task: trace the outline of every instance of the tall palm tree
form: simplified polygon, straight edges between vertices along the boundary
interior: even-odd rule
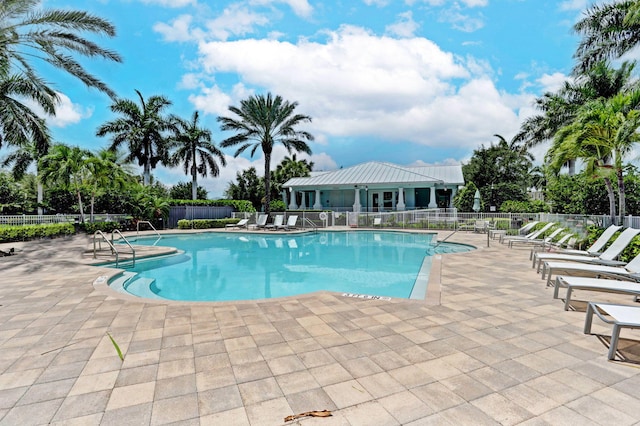
[[[640,44],[640,0],[623,0],[592,6],[587,10],[584,17],[574,25],[574,29],[582,38],[574,56],[577,60],[575,71],[580,73],[590,69],[597,62],[619,58]]]
[[[12,167],[12,172],[13,176],[16,181],[21,180],[25,175],[30,165],[36,164],[36,183],[37,203],[38,205],[37,210],[39,215],[43,214],[42,206],[43,198],[43,188],[42,183],[39,177],[39,173],[38,160],[44,156],[48,150],[48,146],[40,152],[36,142],[32,141],[27,141],[17,146],[16,149],[7,155],[0,164],[3,167]]]
[[[112,97],[116,96],[105,84],[86,70],[72,55],[79,55],[89,57],[96,57],[120,63],[122,58],[115,52],[101,47],[89,39],[82,36],[83,32],[101,36],[115,37],[115,27],[107,21],[83,11],[50,9],[41,9],[41,0],[3,0],[0,4],[0,64],[10,67],[6,72],[21,73],[41,86],[43,91],[51,93],[51,90],[38,75],[31,63],[33,59],[41,60],[77,78],[89,87],[96,88]]]
[[[203,178],[210,174],[213,177],[217,177],[220,172],[219,166],[214,157],[217,157],[222,166],[226,166],[226,160],[223,154],[213,142],[210,130],[200,127],[198,123],[199,115],[198,111],[195,111],[190,121],[188,121],[176,116],[171,116],[173,136],[170,139],[170,144],[178,149],[172,154],[171,163],[176,165],[181,163],[183,165],[185,174],[191,174],[192,182],[192,199],[197,200],[197,178],[198,172]]]
[[[612,178],[617,178],[620,220],[625,213],[625,192],[623,176],[623,160],[633,147],[640,139],[640,111],[636,108],[640,107],[640,91],[635,90],[630,92],[619,94],[610,99],[598,99],[585,104],[579,111],[574,121],[560,130],[556,135],[553,148],[548,152],[552,169],[558,170],[559,164],[571,155],[584,159],[587,164],[587,171],[591,170],[594,175],[602,177],[605,181],[609,196],[612,220],[615,216],[615,200],[611,183]]]
[[[51,152],[43,157],[40,165],[42,182],[46,185],[55,184],[74,192],[77,198],[82,223],[84,223],[85,219],[82,198],[82,189],[84,188],[87,177],[86,159],[92,154],[88,151],[77,147],[72,147],[62,144],[57,144],[52,147]]]
[[[165,96],[151,96],[146,102],[140,92],[136,90],[140,103],[139,107],[134,101],[127,99],[118,99],[111,105],[110,110],[122,116],[100,126],[95,134],[100,137],[112,134],[112,141],[109,150],[116,150],[126,143],[128,148],[128,161],[137,160],[138,164],[143,167],[143,178],[145,186],[149,185],[151,172],[159,163],[169,165],[168,144],[164,133],[171,128],[168,117],[163,116],[163,111],[172,104]]]
[[[9,145],[18,146],[26,145],[32,142],[35,144],[35,153],[39,155],[45,155],[50,145],[50,134],[44,120],[35,113],[23,102],[28,99],[34,101],[43,107],[44,111],[49,114],[55,114],[55,103],[56,95],[52,90],[45,88],[35,80],[28,78],[23,74],[9,74],[7,63],[4,68],[0,62],[0,148],[4,142]]]
[[[525,120],[514,140],[524,143],[529,148],[554,139],[555,134],[563,127],[571,123],[575,118],[581,107],[590,101],[601,98],[608,99],[621,92],[633,89],[638,86],[638,80],[632,76],[636,63],[624,61],[617,69],[611,68],[607,62],[599,62],[583,74],[579,75],[573,82],[566,81],[557,92],[547,92],[540,98],[536,99],[535,106],[541,113]],[[574,174],[575,159],[566,159],[570,174]]]
[[[265,195],[264,212],[270,213],[271,157],[274,145],[279,142],[286,147],[289,153],[293,151],[311,154],[311,150],[306,141],[313,141],[314,137],[309,132],[296,130],[298,125],[312,121],[309,116],[294,113],[298,103],[285,101],[278,95],[274,97],[269,93],[265,95],[255,95],[241,101],[240,107],[230,106],[229,110],[238,118],[224,117],[218,117],[223,131],[233,131],[237,134],[221,142],[220,147],[239,146],[234,155],[236,157],[249,148],[252,158],[259,147],[264,155],[264,169]]]

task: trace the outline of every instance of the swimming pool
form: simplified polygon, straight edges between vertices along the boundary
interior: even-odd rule
[[[174,247],[181,251],[177,255],[137,261],[136,266],[110,282],[111,286],[138,296],[186,301],[216,301],[249,300],[289,296],[324,290],[387,297],[424,299],[433,253],[469,251],[474,247],[443,242],[434,248],[432,241],[435,235],[387,231],[333,231],[288,235],[280,234],[223,232],[196,234],[168,235],[157,241],[153,238],[136,240],[135,244],[151,244]]]

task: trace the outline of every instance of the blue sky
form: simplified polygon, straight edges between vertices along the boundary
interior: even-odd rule
[[[554,90],[566,79],[573,65],[572,56],[578,40],[571,29],[589,3],[585,0],[552,1],[548,0],[252,0],[242,1],[164,0],[45,0],[44,7],[83,9],[109,20],[118,28],[116,38],[98,40],[102,45],[118,51],[125,59],[122,64],[83,60],[85,66],[109,85],[120,97],[136,99],[136,88],[146,97],[165,94],[173,103],[169,111],[187,118],[197,109],[202,113],[202,124],[212,129],[216,143],[231,135],[220,132],[216,116],[229,115],[228,107],[253,94],[270,92],[299,103],[297,111],[312,117],[313,121],[304,128],[317,138],[311,144],[316,170],[330,170],[370,161],[389,161],[401,164],[452,164],[468,160],[475,148],[495,142],[494,133],[511,139],[524,119],[534,113],[532,101],[547,90]],[[108,145],[109,139],[95,137],[97,126],[116,117],[110,111],[111,99],[53,70],[43,69],[43,73],[62,95],[58,116],[48,120],[57,141],[97,150]],[[218,178],[198,178],[212,199],[220,196],[238,171],[254,165],[263,174],[263,156],[233,158],[234,148],[226,149],[228,165]],[[167,185],[190,180],[181,169],[157,168],[153,174]],[[274,153],[272,168],[288,153],[279,147]]]

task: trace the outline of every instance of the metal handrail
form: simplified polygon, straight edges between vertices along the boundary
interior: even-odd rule
[[[98,235],[102,236],[102,239],[110,246],[112,254],[115,254],[116,258],[116,267],[118,266],[119,258],[119,254],[116,248],[115,247],[104,234],[102,231],[98,230],[94,232],[93,237],[93,258],[95,259],[97,258],[96,251],[96,236]],[[99,244],[101,250],[101,240],[98,240]]]
[[[438,247],[440,244],[444,242],[452,236],[458,231],[456,230],[453,231],[453,232],[448,235],[443,239],[436,242],[436,244],[431,247],[435,248]]]
[[[302,220],[308,224],[313,228],[314,232],[317,232],[318,227],[317,226],[315,223],[308,218],[303,216]]]
[[[145,223],[149,225],[155,232],[158,237],[161,238],[161,236],[154,226],[152,224],[150,221],[138,221],[136,225],[137,229],[137,236],[139,236],[139,227],[140,223]]]
[[[127,246],[131,249],[132,255],[132,267],[135,267],[136,253],[134,248],[124,236],[118,229],[114,229],[112,232],[111,237],[111,243],[112,247],[116,247],[113,243],[114,239],[114,234],[117,233]],[[116,260],[116,267],[117,265],[117,258]]]

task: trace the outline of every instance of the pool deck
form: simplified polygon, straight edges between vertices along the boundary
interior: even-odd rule
[[[147,301],[121,295],[93,282],[113,270],[87,265],[86,236],[7,245],[0,248],[16,247],[18,255],[0,258],[0,425],[276,425],[291,424],[331,426],[336,425],[629,425],[640,424],[640,330],[623,331],[619,347],[626,360],[607,361],[609,326],[594,320],[593,335],[583,335],[584,306],[576,302],[577,311],[563,311],[563,302],[552,298],[553,291],[530,266],[529,251],[486,241],[486,235],[460,232],[448,240],[479,246],[474,252],[440,256],[439,295],[430,301],[357,299],[326,292],[288,298],[250,302],[190,303]],[[333,417],[300,419],[285,423],[284,417],[313,410],[331,410]],[[633,303],[630,297],[599,294],[596,300]],[[121,362],[106,332],[110,332],[125,355]],[[576,291],[576,300],[587,295]]]

